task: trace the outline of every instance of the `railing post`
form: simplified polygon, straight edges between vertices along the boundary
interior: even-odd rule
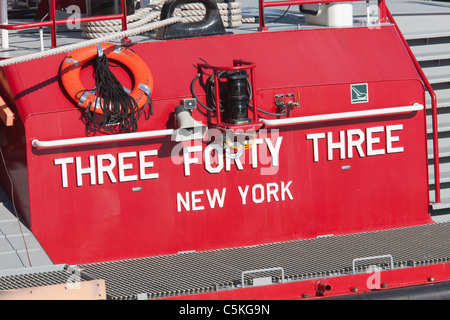
[[[126,31],[127,29],[127,13],[126,0],[121,0],[121,7],[122,19],[121,17],[122,23],[122,31]],[[123,43],[126,43],[131,41],[126,37],[125,36],[122,40]]]
[[[260,31],[264,31],[269,29],[265,26],[264,6],[264,0],[259,0],[259,19],[260,25],[258,29]]]
[[[50,21],[52,22],[51,29],[51,46],[52,48],[56,48],[57,47],[56,32],[57,34],[56,25],[56,11],[55,0],[50,0],[50,9],[49,7],[50,13]]]
[[[385,7],[387,16],[389,20],[394,26],[410,56],[410,57],[416,68],[416,69],[420,76],[431,97],[432,103],[432,127],[433,141],[434,163],[434,169],[435,191],[435,203],[441,203],[440,188],[440,180],[439,157],[438,128],[437,117],[437,102],[436,95],[427,78],[420,66],[412,51],[407,43],[400,30],[395,20],[390,12],[387,7]]]
[[[379,22],[381,23],[385,23],[390,21],[387,19],[386,10],[387,6],[386,8],[385,0],[378,0],[379,12]]]
[[[122,31],[126,31],[127,29],[127,13],[126,0],[121,0],[122,14]]]

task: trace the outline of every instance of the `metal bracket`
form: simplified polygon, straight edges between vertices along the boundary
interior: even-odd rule
[[[182,104],[185,108],[186,109],[191,111],[195,109],[197,106],[197,100],[194,98],[189,98],[187,99],[183,99],[181,100]]]
[[[100,44],[98,44],[96,45],[98,53],[98,57],[102,57],[103,55],[103,50]]]
[[[354,275],[356,272],[355,262],[356,263],[358,261],[372,260],[376,259],[389,258],[390,260],[391,269],[393,269],[393,259],[392,255],[388,254],[386,255],[385,255],[366,257],[353,259],[352,264],[352,270]]]
[[[147,85],[140,83],[138,86],[139,89],[144,92],[147,96],[151,96],[151,91],[149,87]]]
[[[281,283],[283,283],[285,282],[284,277],[284,269],[281,267],[278,267],[274,268],[269,268],[265,269],[251,270],[242,272],[241,278],[242,288],[246,287],[245,286],[244,278],[245,274],[254,273],[258,273],[272,271],[280,270],[281,272]]]

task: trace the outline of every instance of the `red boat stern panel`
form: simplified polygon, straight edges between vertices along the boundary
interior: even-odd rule
[[[140,118],[138,132],[175,129],[174,112],[182,99],[191,98],[190,85],[198,70],[192,66],[205,60],[212,65],[231,65],[234,58],[254,62],[253,91],[257,107],[268,112],[276,112],[276,99],[288,105],[288,115],[283,117],[264,116],[263,125],[242,150],[217,143],[223,132],[213,126],[214,118],[199,107],[193,111],[193,118],[210,127],[204,139],[180,142],[174,140],[172,135],[87,144],[39,148],[31,146],[34,139],[45,141],[85,137],[85,127],[80,119],[82,112],[65,94],[57,76],[64,54],[4,68],[25,128],[29,190],[29,212],[20,212],[31,221],[31,228],[54,262],[77,264],[173,253],[194,250],[198,251],[315,237],[321,235],[359,232],[429,223],[429,203],[424,88],[395,30],[387,26],[374,30],[366,28],[331,29],[232,35],[142,43],[131,47],[148,65],[154,80],[153,104],[154,114],[147,120]],[[200,100],[205,102],[205,89],[198,81],[194,87]],[[26,70],[33,70],[34,77],[18,78]],[[119,73],[119,78],[129,85],[128,75]]]

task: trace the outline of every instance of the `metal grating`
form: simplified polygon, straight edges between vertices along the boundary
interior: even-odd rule
[[[392,255],[394,268],[416,265],[423,265],[450,261],[450,222],[425,225],[379,231],[266,244],[262,245],[169,255],[82,265],[83,272],[92,278],[105,279],[107,298],[112,299],[156,298],[213,291],[241,287],[242,272],[272,268],[283,268],[285,280],[298,280],[352,273],[352,261],[357,258],[387,255]],[[245,285],[251,285],[253,277],[271,277],[273,282],[280,281],[281,273],[276,270],[263,273],[257,273],[244,279]],[[376,263],[379,267],[389,266],[389,261],[385,259],[378,261],[372,260],[357,264],[357,270],[362,270]]]
[[[30,268],[13,270],[11,273],[5,272],[0,273],[0,291],[5,290],[13,290],[45,286],[63,284],[85,281],[79,272],[77,273],[71,272],[64,264],[40,268]]]

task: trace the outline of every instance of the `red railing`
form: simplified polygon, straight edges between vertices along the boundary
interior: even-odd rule
[[[50,19],[47,21],[36,22],[19,24],[5,25],[0,25],[0,29],[9,30],[19,30],[24,29],[46,27],[51,26],[51,43],[52,48],[56,48],[57,46],[56,36],[57,30],[56,26],[66,24],[73,21],[73,19],[64,19],[56,20],[56,9],[55,0],[50,0],[49,15]],[[76,18],[76,22],[87,22],[105,20],[122,19],[122,29],[123,31],[127,30],[126,4],[126,0],[121,0],[121,14],[108,15],[89,17],[84,17]]]
[[[417,70],[431,97],[432,103],[432,125],[433,141],[434,163],[434,169],[435,191],[435,203],[441,203],[440,190],[440,181],[439,158],[438,129],[437,116],[437,100],[436,95],[427,78],[420,66],[412,51],[407,43],[390,11],[386,7],[386,12],[388,17],[390,21],[395,27],[405,46]]]
[[[216,109],[220,111],[216,113],[217,121],[216,125],[220,128],[238,128],[244,130],[248,129],[252,129],[256,127],[261,127],[263,123],[259,122],[258,115],[256,111],[256,96],[254,93],[251,97],[254,108],[253,113],[253,119],[250,124],[238,125],[225,124],[221,118],[220,105],[220,95],[219,84],[220,80],[219,73],[221,71],[231,71],[250,70],[250,83],[251,87],[254,87],[255,77],[254,69],[256,66],[253,62],[240,60],[241,59],[234,59],[233,62],[233,66],[214,66],[207,63],[201,63],[197,64],[197,68],[209,69],[214,72],[214,79],[215,101]]]

